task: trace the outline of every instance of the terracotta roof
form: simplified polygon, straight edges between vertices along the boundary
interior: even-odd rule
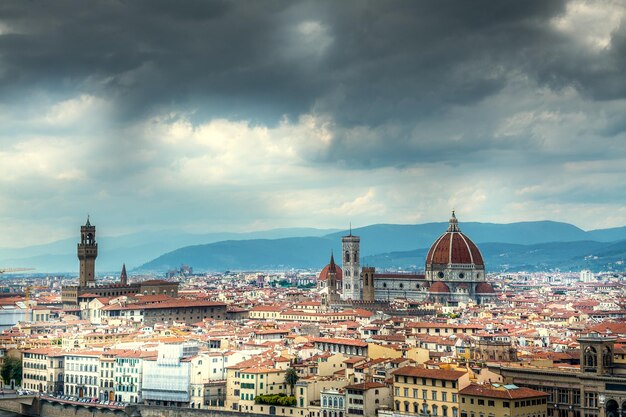
[[[492,284],[490,284],[486,282],[482,282],[478,284],[477,285],[475,291],[478,294],[493,294],[496,292],[495,291],[491,285]]]
[[[361,347],[367,347],[368,345],[367,343],[361,340],[355,339],[332,338],[322,338],[318,337],[311,340],[315,342],[346,345]]]
[[[175,308],[198,307],[226,307],[227,305],[221,302],[208,301],[204,300],[173,299],[159,303],[149,304],[143,305],[142,309],[168,309]]]
[[[435,369],[431,369],[421,368],[413,366],[405,366],[407,367],[400,368],[392,372],[395,375],[406,376],[410,376],[435,379],[455,381],[462,377],[462,376],[466,375],[466,372],[449,370]]]
[[[318,277],[318,280],[322,281],[326,281],[328,278],[329,271],[331,267],[330,263],[324,267],[321,271]],[[342,280],[343,273],[341,267],[333,263],[334,267],[335,267],[336,279],[337,282],[341,282]]]
[[[346,386],[344,389],[361,390],[366,390],[378,388],[385,388],[386,386],[387,385],[381,383],[375,382],[363,382],[365,383],[360,383]]]
[[[519,387],[507,389],[506,387],[501,385],[496,386],[488,385],[472,384],[459,391],[459,395],[466,395],[483,397],[507,399],[518,399],[542,397],[548,397],[547,393],[524,387]]]
[[[448,285],[441,281],[435,281],[429,288],[429,292],[434,293],[449,293],[450,291],[450,287],[449,289]]]
[[[477,246],[466,236],[458,229],[456,218],[453,212],[453,216],[450,220],[450,226],[447,232],[440,236],[431,247],[426,258],[426,265],[438,264],[440,265],[457,264],[473,264],[483,266],[484,262],[481,254]]]

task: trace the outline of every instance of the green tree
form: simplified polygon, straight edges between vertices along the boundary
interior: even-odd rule
[[[15,380],[16,385],[21,385],[22,377],[22,362],[21,358],[5,357],[4,363],[0,371],[0,375],[5,384],[9,384],[11,380]]]
[[[294,388],[296,384],[299,379],[299,377],[295,369],[291,367],[287,369],[285,376],[285,383],[290,386],[291,390],[291,394],[293,397],[294,393]]]

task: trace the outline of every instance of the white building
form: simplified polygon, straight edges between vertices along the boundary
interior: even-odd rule
[[[360,254],[360,237],[353,236],[351,231],[349,235],[342,237],[342,265],[343,277],[342,282],[343,288],[342,295],[345,300],[362,300],[361,283]]]
[[[144,359],[156,359],[157,353],[152,351],[143,351],[133,350],[120,353],[116,356],[115,363],[115,372],[114,395],[115,401],[127,403],[138,403],[142,402],[142,386]]]
[[[580,281],[583,282],[594,282],[595,280],[594,274],[589,270],[581,270],[580,273]]]
[[[99,365],[101,352],[87,351],[78,351],[65,354],[65,373],[64,394],[70,396],[81,398],[99,398]]]
[[[157,359],[145,359],[143,366],[143,378],[141,390],[141,395],[144,402],[150,405],[156,405],[186,407],[190,407],[191,363],[191,357],[196,355],[198,351],[198,346],[191,343],[182,343],[178,344],[166,344],[159,346]]]

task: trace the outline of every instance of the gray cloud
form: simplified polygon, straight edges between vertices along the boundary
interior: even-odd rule
[[[0,5],[0,14],[11,31],[0,38],[3,67],[0,83],[5,91],[21,91],[25,88],[74,89],[109,95],[120,105],[119,117],[138,117],[173,105],[197,107],[202,115],[218,114],[273,123],[284,114],[297,115],[315,109],[332,114],[341,125],[377,125],[391,118],[402,120],[429,117],[453,105],[469,105],[499,90],[505,85],[509,72],[525,64],[532,66],[566,42],[549,30],[549,20],[565,11],[563,2],[532,1],[519,5],[515,2],[396,2],[393,7],[385,3],[355,2],[190,2],[174,7],[171,2],[93,2],[88,9],[76,1],[34,4],[10,0]],[[547,66],[539,75],[547,82],[553,82],[560,65],[570,64],[566,60]],[[575,82],[579,74],[572,74],[561,83]]]
[[[581,204],[590,199],[612,211],[623,200],[608,191],[625,189],[620,161],[626,160],[624,113],[626,109],[626,28],[623,4],[610,1],[398,1],[394,2],[330,1],[274,1],[254,2],[218,1],[92,1],[22,2],[0,1],[0,161],[5,164],[0,186],[7,202],[0,210],[7,220],[31,213],[64,222],[68,212],[81,214],[96,204],[124,225],[123,201],[134,214],[128,224],[157,227],[160,222],[182,224],[216,214],[228,228],[249,217],[251,205],[257,218],[252,226],[320,224],[334,227],[349,215],[364,222],[430,220],[441,209],[464,200],[472,213],[483,220],[510,220],[550,216],[551,210],[529,209],[529,202]],[[425,192],[440,193],[432,209],[419,207]],[[589,215],[568,219],[583,224],[601,225]],[[619,224],[626,222],[625,213],[602,220]],[[187,201],[184,214],[173,214],[180,201]],[[337,205],[312,210],[306,204]],[[282,199],[301,199],[302,203],[286,204]],[[594,167],[572,171],[571,164]],[[33,204],[43,199],[52,210]],[[11,211],[11,204],[20,206],[20,215]],[[488,201],[498,201],[499,205],[487,210]],[[506,215],[499,213],[506,205],[513,207]],[[454,189],[476,185],[476,191]]]

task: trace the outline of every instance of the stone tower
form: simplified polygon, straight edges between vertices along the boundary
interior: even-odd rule
[[[362,297],[363,301],[371,302],[375,301],[375,292],[374,281],[375,267],[363,267],[361,272],[362,282]]]
[[[347,300],[362,300],[360,269],[360,237],[352,235],[351,228],[349,235],[342,237],[342,251],[343,287],[343,298]]]
[[[89,216],[85,225],[81,226],[81,240],[77,248],[77,254],[80,264],[79,287],[82,288],[95,286],[95,262],[97,255],[97,251],[98,247],[95,238],[96,230],[95,226],[90,225]]]

